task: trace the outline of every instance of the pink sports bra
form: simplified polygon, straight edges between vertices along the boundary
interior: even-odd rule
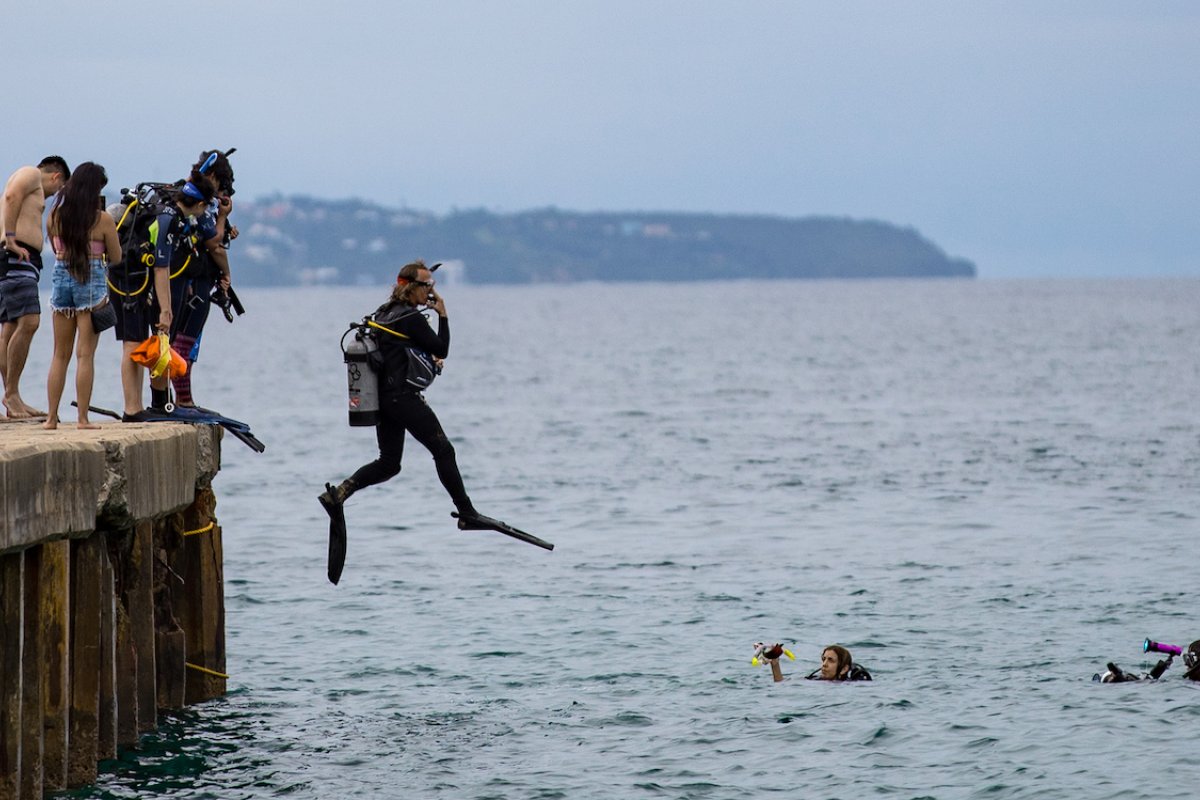
[[[104,256],[106,251],[105,242],[101,240],[90,240],[89,244],[91,257],[98,257]],[[60,237],[54,236],[52,242],[55,253],[60,259],[65,252],[65,247]]]

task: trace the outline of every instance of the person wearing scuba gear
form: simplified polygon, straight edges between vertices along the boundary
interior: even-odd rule
[[[197,252],[195,263],[172,278],[172,292],[174,317],[171,338],[172,348],[189,363],[186,374],[171,377],[178,406],[195,407],[192,391],[193,364],[198,360],[201,336],[210,312],[214,288],[227,293],[230,287],[230,267],[226,247],[236,234],[227,221],[232,208],[233,171],[225,153],[215,150],[202,152],[189,177],[191,185],[206,185],[214,199],[206,213],[205,232],[212,235],[200,238],[204,245]]]
[[[806,676],[809,680],[847,681],[868,681],[872,680],[870,673],[859,664],[854,663],[850,651],[841,645],[830,645],[822,650],[821,667]]]
[[[212,234],[200,221],[212,196],[207,185],[198,185],[188,182],[174,195],[170,203],[159,208],[147,228],[148,239],[140,244],[127,246],[123,266],[110,270],[110,300],[117,310],[116,337],[124,344],[121,371],[124,405],[123,421],[138,421],[144,410],[142,393],[143,367],[130,359],[133,352],[153,331],[169,334],[173,318],[170,275],[181,268],[194,253],[197,239]],[[168,400],[167,374],[151,379],[152,408],[162,409]],[[147,252],[140,252],[143,244]]]
[[[94,355],[99,336],[93,326],[92,310],[109,303],[106,282],[106,263],[120,262],[122,254],[115,223],[111,216],[98,208],[97,202],[108,179],[104,168],[91,162],[79,165],[60,193],[49,218],[48,227],[56,257],[52,278],[51,300],[54,346],[48,379],[49,416],[43,427],[55,430],[59,421],[58,412],[72,350],[76,351],[76,388],[79,429],[97,427],[89,422],[88,413],[94,379]]]
[[[450,338],[448,318],[443,298],[435,292],[431,271],[420,260],[403,266],[390,299],[375,312],[372,328],[376,330],[382,364],[380,371],[380,418],[376,428],[379,456],[336,486],[329,485],[318,498],[332,518],[340,516],[342,504],[356,491],[388,480],[400,472],[406,433],[410,434],[432,453],[439,478],[460,514],[460,525],[478,516],[466,492],[456,461],[455,450],[443,430],[437,417],[418,390],[408,383],[408,348],[423,350],[439,362],[448,355]],[[436,334],[419,310],[422,305],[432,308],[439,317]]]
[[[1123,670],[1113,662],[1107,662],[1105,673],[1095,673],[1092,678],[1093,682],[1112,683],[1133,682],[1147,680],[1159,681],[1172,664],[1176,655],[1182,656],[1185,671],[1183,678],[1194,681],[1200,681],[1200,640],[1193,641],[1186,649],[1173,645],[1156,642],[1146,639],[1143,648],[1144,652],[1152,652],[1164,653],[1167,657],[1158,661],[1153,668],[1143,675]]]
[[[1191,643],[1188,648],[1183,654],[1184,663],[1186,670],[1184,677],[1189,680],[1196,681],[1200,681],[1200,640],[1196,640]]]
[[[19,385],[34,334],[39,326],[41,309],[39,299],[38,282],[42,268],[42,250],[44,242],[42,224],[46,200],[57,193],[70,177],[70,169],[60,156],[47,156],[38,165],[21,167],[10,176],[4,187],[0,211],[4,235],[3,248],[0,252],[0,380],[4,387],[3,402],[8,417],[19,420],[46,415],[26,404],[20,396]]]

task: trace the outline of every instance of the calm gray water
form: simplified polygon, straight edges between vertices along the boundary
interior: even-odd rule
[[[814,798],[1157,798],[1200,777],[1200,685],[1182,682],[1179,664],[1158,684],[1097,685],[1089,679],[1107,660],[1144,670],[1143,636],[1183,644],[1200,637],[1200,493],[1200,280],[1111,282],[730,282],[722,284],[446,288],[454,341],[445,374],[427,395],[451,435],[476,505],[557,543],[551,554],[492,533],[458,533],[426,452],[411,442],[403,474],[349,502],[350,549],[341,586],[325,581],[326,518],[314,497],[324,483],[375,457],[373,431],[347,427],[338,338],[348,321],[375,307],[385,289],[245,291],[249,314],[231,327],[215,318],[195,377],[198,401],[249,421],[270,449],[260,457],[228,438],[216,487],[226,555],[230,695],[172,719],[77,797],[743,798],[750,792]],[[828,642],[845,643],[877,680],[843,685],[801,681]],[[798,657],[782,685],[749,664],[755,640],[786,641]],[[114,344],[101,350],[99,403],[118,404]]]

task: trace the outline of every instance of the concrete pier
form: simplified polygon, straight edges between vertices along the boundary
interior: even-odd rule
[[[48,432],[35,422],[0,423],[0,800],[36,800],[48,793],[95,782],[98,761],[116,756],[118,747],[136,746],[139,735],[156,728],[158,709],[172,709],[225,694],[223,553],[211,482],[219,468],[221,431],[218,427],[168,423],[103,425],[99,430],[79,431],[69,424]]]

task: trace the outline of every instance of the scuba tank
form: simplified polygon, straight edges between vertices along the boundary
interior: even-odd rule
[[[351,323],[349,330],[343,335],[341,344],[347,370],[348,386],[348,420],[350,427],[373,426],[379,422],[379,395],[376,369],[378,346],[373,335],[365,324]],[[346,346],[346,337],[353,333],[353,339]]]

